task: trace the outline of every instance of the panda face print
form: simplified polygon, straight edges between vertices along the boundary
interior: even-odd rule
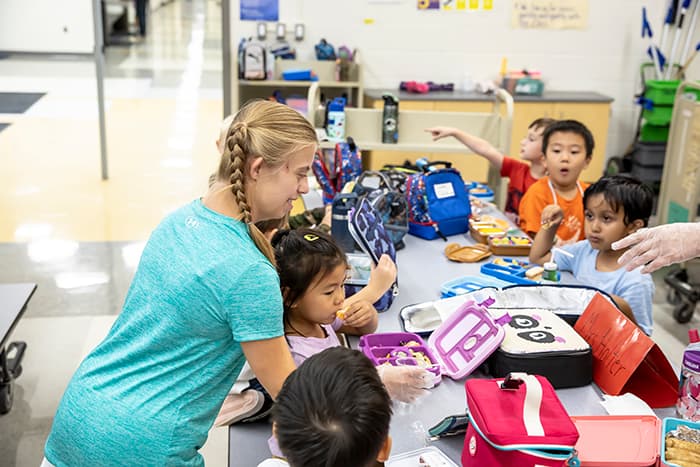
[[[551,326],[542,325],[542,319],[538,314],[526,315],[522,314],[520,315],[513,315],[509,325],[511,327],[520,330],[526,330],[528,331],[517,332],[516,335],[522,339],[535,343],[546,344],[566,341],[561,337],[555,336],[551,331]]]

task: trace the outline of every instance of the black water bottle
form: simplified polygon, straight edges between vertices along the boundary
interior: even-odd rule
[[[349,211],[357,204],[357,193],[337,193],[334,198],[332,204],[331,229],[331,235],[339,246],[347,253],[351,253],[355,250],[354,246],[355,242],[349,230]]]
[[[391,94],[387,94],[382,95],[384,102],[382,124],[382,142],[387,143],[394,144],[398,142],[398,117],[399,119],[398,99]]]

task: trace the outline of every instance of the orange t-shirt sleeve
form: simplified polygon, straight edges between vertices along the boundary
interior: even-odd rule
[[[528,188],[520,204],[519,212],[520,220],[520,228],[527,233],[531,232],[535,233],[539,231],[541,226],[541,213],[545,206],[551,203],[551,194],[547,182],[547,177],[539,180]]]

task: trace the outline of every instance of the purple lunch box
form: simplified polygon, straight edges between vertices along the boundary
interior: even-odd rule
[[[460,379],[470,374],[499,347],[505,336],[504,325],[510,321],[510,317],[507,313],[495,318],[486,309],[494,300],[490,298],[479,305],[471,300],[464,303],[439,326],[431,335],[427,343],[417,334],[405,332],[368,334],[360,338],[360,350],[378,366],[385,364],[396,365],[416,365],[423,366],[436,375],[435,383],[439,382],[443,374],[453,379]],[[430,366],[420,355],[416,358],[413,352],[420,352],[430,360]]]

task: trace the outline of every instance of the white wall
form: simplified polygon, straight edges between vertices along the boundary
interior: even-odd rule
[[[93,53],[94,42],[92,0],[0,0],[0,51],[64,53]]]
[[[666,0],[589,0],[588,28],[584,30],[534,30],[510,29],[511,0],[494,0],[492,11],[443,12],[439,11],[418,12],[415,0],[399,0],[393,3],[373,3],[366,0],[280,0],[280,20],[290,27],[296,22],[305,23],[307,40],[302,44],[293,43],[303,56],[312,56],[312,45],[324,37],[335,46],[344,44],[361,49],[366,87],[398,88],[400,80],[410,80],[463,83],[465,72],[477,80],[497,78],[502,56],[507,57],[510,70],[525,67],[542,70],[546,84],[546,89],[596,91],[614,98],[608,143],[607,155],[620,155],[633,140],[638,112],[633,96],[640,89],[639,66],[645,59],[646,43],[640,38],[642,5],[647,7],[655,37],[659,36]],[[240,22],[237,2],[232,1],[232,38],[234,55],[239,37],[254,35],[255,22]],[[700,57],[689,71],[689,78],[700,79]],[[700,24],[691,45],[695,46],[700,39]],[[374,19],[374,24],[364,24],[366,18]]]

